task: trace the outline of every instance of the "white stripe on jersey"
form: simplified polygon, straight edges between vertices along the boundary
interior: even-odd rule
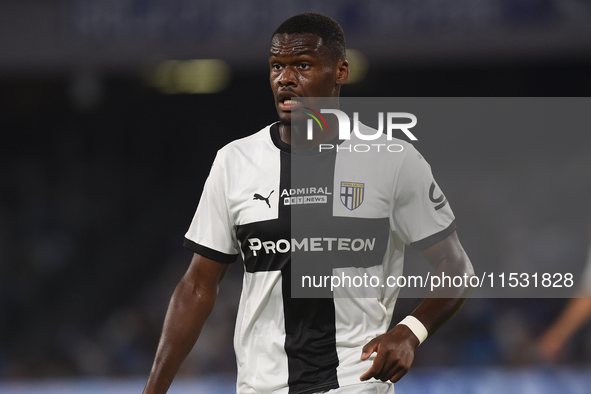
[[[284,349],[285,337],[284,314],[282,296],[281,271],[265,271],[256,273],[245,272],[243,280],[243,287],[235,330],[234,344],[238,366],[237,393],[287,393],[288,389],[286,385],[288,378],[287,356]]]

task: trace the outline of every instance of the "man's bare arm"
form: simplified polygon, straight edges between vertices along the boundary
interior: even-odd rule
[[[552,361],[557,359],[565,344],[572,336],[591,316],[591,292],[580,291],[575,297],[568,302],[564,310],[552,325],[541,337],[538,343],[538,350],[541,356],[547,360]]]
[[[433,334],[458,312],[473,290],[471,287],[446,287],[442,286],[427,293],[425,300],[410,314],[415,317],[424,324],[430,336]],[[459,240],[455,232],[449,236],[449,237],[425,250],[422,253],[425,258],[435,269],[435,275],[441,276],[443,272],[447,276],[471,277],[475,274],[472,265]]]
[[[228,269],[229,265],[219,263],[194,253],[192,261],[187,271],[177,286],[171,298],[166,315],[160,340],[151,372],[143,394],[161,394],[166,393],[181,365],[195,344],[207,319],[212,311],[216,300],[220,283]]]
[[[378,352],[371,366],[359,379],[367,380],[373,377],[379,380],[396,382],[407,373],[414,359],[414,352],[420,341],[406,325],[397,325],[393,329],[369,342],[363,349],[361,359],[366,360],[374,352]],[[425,327],[429,335],[433,334],[457,313],[471,292],[472,288],[460,287],[458,288],[437,288],[427,293],[426,297],[412,313]],[[435,275],[439,275],[443,272],[448,276],[472,276],[474,273],[472,265],[460,243],[455,231],[450,236],[434,245],[423,251],[423,255],[435,269]]]

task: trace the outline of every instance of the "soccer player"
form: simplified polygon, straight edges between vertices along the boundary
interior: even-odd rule
[[[345,149],[353,140],[338,141],[337,128],[331,126],[325,133],[315,133],[310,141],[302,130],[291,128],[291,117],[302,97],[337,97],[349,74],[343,31],[336,21],[319,13],[305,13],[289,18],[272,35],[270,50],[270,79],[279,121],[248,137],[232,142],[218,152],[205,185],[195,216],[185,237],[185,245],[195,253],[190,266],[172,296],[155,359],[144,393],[165,393],[183,361],[194,345],[215,303],[219,285],[231,263],[241,254],[245,264],[242,294],[236,323],[234,343],[238,367],[237,393],[332,393],[393,393],[393,385],[410,369],[416,347],[449,320],[461,307],[471,289],[462,286],[450,292],[432,291],[409,316],[389,331],[396,295],[358,298],[293,298],[290,293],[292,255],[300,252],[315,259],[313,250],[332,250],[345,258],[378,259],[378,266],[364,265],[359,272],[373,272],[384,276],[402,272],[404,245],[409,244],[420,250],[437,274],[473,276],[472,266],[457,237],[454,217],[449,204],[433,179],[429,166],[409,142],[396,140],[405,150],[376,157],[358,155],[348,161],[347,149],[318,152],[319,144],[330,142]],[[298,238],[291,234],[291,220],[307,216],[322,218],[303,229],[304,235]],[[303,176],[291,176],[294,163],[305,166]],[[300,204],[299,197],[316,199],[316,204]],[[333,223],[333,227],[319,229],[318,223]],[[313,235],[326,230],[336,232],[332,234]]]

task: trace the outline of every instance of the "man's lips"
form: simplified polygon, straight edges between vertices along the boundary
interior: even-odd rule
[[[297,96],[294,92],[287,90],[289,91],[284,91],[279,93],[277,97],[277,105],[279,110],[288,112],[293,110],[299,106],[297,105],[301,105],[301,100],[299,103]]]

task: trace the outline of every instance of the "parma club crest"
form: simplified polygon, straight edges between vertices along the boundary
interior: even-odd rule
[[[340,187],[340,197],[341,201],[346,208],[350,210],[354,210],[359,207],[362,203],[364,199],[364,183],[348,182],[342,181]]]

